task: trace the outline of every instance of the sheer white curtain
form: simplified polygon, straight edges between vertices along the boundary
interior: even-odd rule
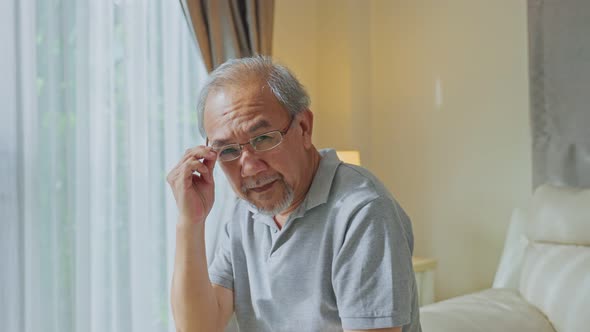
[[[0,331],[73,331],[128,332],[173,331],[169,299],[175,236],[176,206],[165,180],[166,173],[180,159],[186,148],[204,142],[198,135],[195,111],[196,95],[207,73],[176,0],[8,0],[0,4],[1,41],[6,52],[0,65],[6,81],[1,83],[3,99],[9,103],[1,120],[0,211],[1,230]],[[208,255],[212,255],[217,233],[234,196],[217,168],[216,173],[218,184],[216,205],[207,225]]]

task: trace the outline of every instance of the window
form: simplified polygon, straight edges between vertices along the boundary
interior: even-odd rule
[[[198,134],[195,110],[197,93],[206,75],[206,71],[177,1],[138,0],[99,1],[89,0],[15,0],[3,4],[4,24],[10,28],[3,36],[12,47],[7,68],[12,68],[14,94],[6,93],[13,105],[8,118],[7,140],[2,143],[2,154],[8,162],[2,164],[2,214],[8,217],[1,227],[7,254],[2,258],[1,307],[0,324],[1,331],[173,331],[169,297],[175,236],[176,206],[165,180],[166,173],[174,166],[188,147],[204,143]],[[208,228],[208,250],[212,253],[220,221]],[[215,202],[227,201],[233,196],[226,183]],[[220,204],[216,203],[214,218],[222,219]]]

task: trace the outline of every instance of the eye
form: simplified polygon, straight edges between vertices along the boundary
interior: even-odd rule
[[[234,147],[226,147],[228,148],[223,148],[219,153],[220,156],[228,155],[232,155],[238,153],[236,152],[240,152]]]
[[[263,142],[272,140],[273,137],[269,135],[261,135],[254,138],[252,143],[256,145],[256,144],[263,143]]]

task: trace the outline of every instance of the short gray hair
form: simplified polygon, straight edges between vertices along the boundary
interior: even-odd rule
[[[205,103],[210,92],[216,89],[232,86],[236,86],[241,83],[256,81],[260,81],[266,84],[282,106],[283,106],[292,117],[309,108],[310,102],[310,98],[302,84],[298,81],[294,74],[286,67],[276,63],[268,56],[256,55],[258,56],[228,60],[213,71],[209,76],[199,95],[197,107],[197,111],[199,130],[204,139],[206,136],[204,125],[204,119]]]

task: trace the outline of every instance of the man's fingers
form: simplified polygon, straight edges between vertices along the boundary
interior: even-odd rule
[[[202,160],[192,159],[189,157],[185,164],[193,166],[196,165],[195,162],[199,164],[199,168],[194,170],[197,170],[200,174],[203,179],[208,183],[213,183],[213,171],[216,161],[217,155],[214,151],[210,150],[204,155]]]
[[[205,159],[203,160],[203,164],[208,168],[209,172],[203,175],[205,176],[203,177],[205,181],[211,184],[214,183],[213,173],[214,167],[216,163],[216,153],[215,155],[214,151],[212,156],[215,158],[209,159]]]
[[[210,173],[210,171],[208,167],[200,161],[193,159],[189,159],[183,164],[182,171],[185,178],[191,178],[191,176],[195,171],[203,175]]]
[[[181,172],[182,174],[182,169],[186,162],[192,159],[197,160],[204,159],[202,160],[212,159],[216,159],[217,155],[212,149],[211,147],[203,146],[198,146],[191,148],[187,149],[182,159],[178,163],[169,173],[167,177],[168,184],[172,182]],[[211,167],[209,171],[212,171]]]
[[[186,150],[182,160],[181,163],[193,158],[196,159],[208,158],[206,157],[212,152],[216,155],[212,148],[207,146],[200,145]]]

